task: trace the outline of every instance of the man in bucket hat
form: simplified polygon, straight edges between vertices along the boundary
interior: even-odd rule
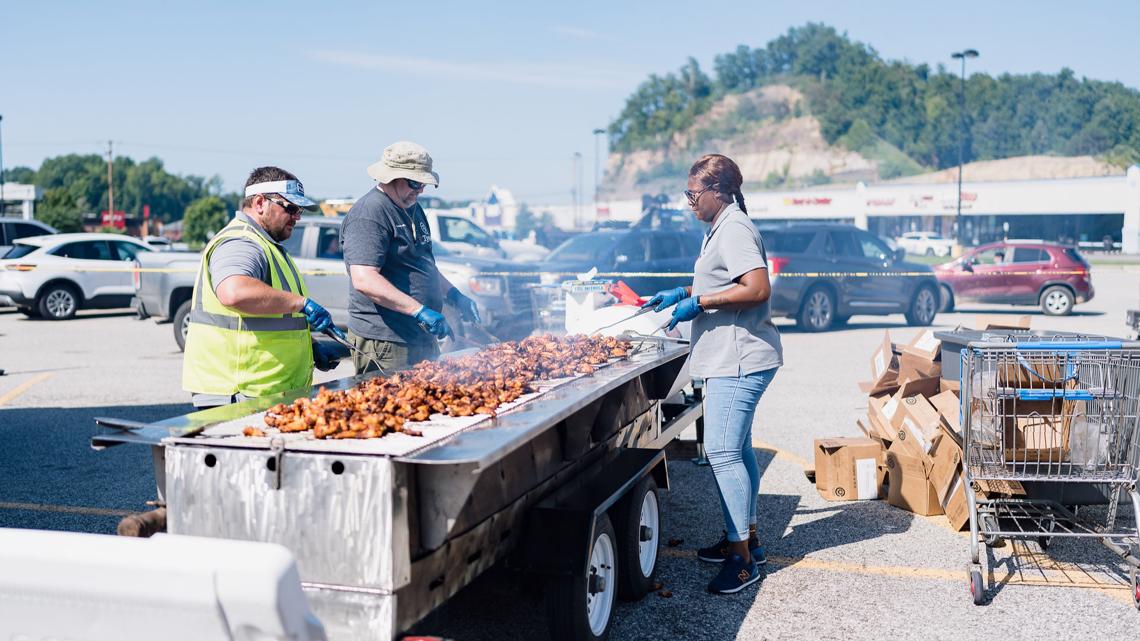
[[[378,184],[353,205],[343,221],[341,244],[351,283],[349,302],[349,339],[360,351],[352,355],[356,373],[362,373],[378,365],[386,371],[402,368],[439,355],[437,340],[453,333],[442,311],[445,300],[456,307],[464,320],[476,322],[480,320],[476,304],[457,290],[436,268],[427,218],[416,199],[428,184],[438,187],[439,178],[427,149],[413,142],[397,142],[387,147],[379,161],[368,167],[368,173]],[[361,352],[373,357],[367,360]]]

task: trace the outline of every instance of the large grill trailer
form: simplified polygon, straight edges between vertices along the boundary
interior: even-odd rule
[[[260,411],[297,397],[297,393],[198,412],[143,426],[108,422],[92,442],[96,448],[136,442],[152,447],[159,498],[166,503],[169,533],[278,543],[293,551],[307,597],[332,639],[392,639],[407,630],[498,561],[545,578],[551,635],[556,639],[594,639],[606,637],[616,598],[639,599],[652,588],[662,534],[657,490],[668,488],[664,447],[701,416],[700,394],[686,393],[688,344],[672,339],[642,339],[631,357],[602,366],[592,375],[551,382],[492,417],[440,418],[409,425],[424,433],[419,437],[397,434],[370,440],[317,440],[294,435],[242,437],[243,426],[261,426]],[[361,382],[366,375],[323,385],[342,390]]]

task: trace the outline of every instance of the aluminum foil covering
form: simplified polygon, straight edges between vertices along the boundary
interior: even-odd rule
[[[278,461],[275,453],[262,450],[173,445],[166,448],[166,486],[168,506],[168,529],[170,533],[280,543],[294,553],[303,581],[393,591],[409,581],[409,554],[405,468],[384,457],[339,456],[289,452],[280,453],[280,476],[267,468],[270,461]],[[280,489],[273,489],[279,478]]]

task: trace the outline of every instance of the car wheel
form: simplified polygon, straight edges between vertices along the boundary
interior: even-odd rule
[[[1062,316],[1070,314],[1075,301],[1074,297],[1071,291],[1065,287],[1061,286],[1053,286],[1044,290],[1040,298],[1040,305],[1043,311],[1046,315],[1057,316]]]
[[[834,297],[828,288],[818,286],[808,291],[797,319],[797,325],[802,329],[809,332],[820,332],[828,330],[832,326],[836,307]]]
[[[942,313],[948,313],[953,311],[955,306],[954,294],[951,288],[947,285],[940,285],[940,291],[941,295],[940,302],[940,307],[939,311]]]
[[[189,319],[191,307],[191,300],[187,300],[182,303],[177,310],[173,318],[173,329],[175,339],[181,351],[185,351],[185,342],[189,327]]]
[[[910,309],[905,315],[908,325],[915,326],[928,326],[932,324],[940,305],[939,298],[932,286],[924,285],[918,289],[911,303]]]
[[[65,320],[74,317],[79,307],[79,295],[73,286],[66,284],[55,284],[47,286],[40,294],[37,303],[37,308],[43,317],[50,320]]]

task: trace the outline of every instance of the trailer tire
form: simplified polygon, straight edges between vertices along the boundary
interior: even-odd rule
[[[191,307],[191,300],[185,300],[178,308],[173,318],[173,330],[175,339],[180,351],[185,351],[185,344],[186,334],[188,330]]]
[[[650,475],[643,478],[622,500],[615,511],[615,521],[620,529],[617,554],[618,560],[618,597],[630,601],[641,599],[650,591],[655,581],[659,555],[661,523],[656,480]]]
[[[557,575],[550,577],[545,594],[548,623],[552,641],[600,641],[608,638],[613,613],[616,603],[618,570],[616,540],[613,526],[608,516],[603,514],[596,520],[592,539],[582,552],[588,560],[587,574]]]

